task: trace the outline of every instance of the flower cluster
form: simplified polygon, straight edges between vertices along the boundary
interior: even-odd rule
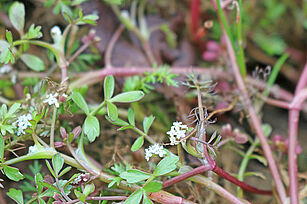
[[[187,125],[183,125],[182,122],[176,122],[178,121],[174,122],[172,128],[171,126],[171,130],[166,133],[168,134],[170,139],[171,145],[175,145],[179,144],[181,139],[185,137],[185,134],[188,129],[188,127]]]
[[[56,98],[58,95],[58,93],[52,94],[50,93],[43,102],[44,103],[48,103],[50,106],[54,104],[58,109],[59,107],[59,103],[57,98]]]
[[[32,116],[29,112],[29,114],[22,115],[18,117],[17,121],[13,122],[15,123],[13,124],[17,126],[17,135],[20,136],[21,134],[25,134],[24,130],[31,126],[32,126],[30,122],[28,121],[31,120],[32,120]]]
[[[88,182],[90,178],[90,174],[88,173],[84,173],[80,174],[70,183],[74,185],[79,185],[87,182],[87,180]]]
[[[155,154],[159,156],[160,157],[162,157],[167,153],[164,149],[163,151],[163,146],[158,144],[154,144],[154,145],[149,146],[149,148],[145,149],[145,158],[148,162],[150,160],[148,159],[154,155],[152,154]]]

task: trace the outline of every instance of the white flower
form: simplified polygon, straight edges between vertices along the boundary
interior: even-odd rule
[[[171,143],[169,144],[174,145],[175,145],[179,144],[181,139],[185,137],[185,134],[188,128],[188,126],[187,125],[183,125],[182,122],[176,122],[178,121],[174,122],[173,123],[173,127],[172,125],[171,130],[166,133],[167,135],[168,133],[169,137]]]
[[[61,30],[59,26],[55,26],[51,28],[51,32],[50,30],[52,36],[58,36],[62,34]]]
[[[18,129],[17,130],[17,135],[20,136],[21,134],[25,134],[24,130],[31,126],[32,126],[30,122],[28,121],[31,120],[32,120],[32,116],[29,112],[29,114],[22,115],[18,117],[17,121],[14,122],[14,125],[16,125]]]
[[[163,149],[163,146],[158,144],[154,144],[154,145],[149,146],[149,148],[145,149],[145,158],[148,162],[149,160],[149,158],[155,154],[159,156],[159,157],[163,157],[167,152]]]
[[[59,107],[59,103],[56,97],[59,95],[56,93],[55,94],[51,94],[47,95],[46,99],[42,102],[44,103],[48,103],[50,106],[54,104],[58,109]]]

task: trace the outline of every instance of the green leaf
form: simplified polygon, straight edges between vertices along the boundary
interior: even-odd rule
[[[113,76],[111,75],[107,76],[106,75],[104,82],[104,96],[105,100],[106,100],[110,99],[113,95],[115,87],[115,81]]]
[[[131,194],[125,202],[125,204],[138,204],[140,203],[143,196],[143,191],[144,190],[140,189]]]
[[[138,101],[144,97],[144,93],[141,91],[128,91],[130,92],[125,92],[117,95],[115,96],[111,99],[109,100],[112,102],[129,103],[133,102]]]
[[[135,117],[134,112],[132,108],[129,108],[128,111],[128,122],[133,126],[135,126]]]
[[[121,5],[123,2],[123,0],[105,0],[103,1],[109,4]]]
[[[36,26],[36,28],[34,24],[32,24],[29,29],[28,33],[25,35],[25,39],[29,39],[38,38],[42,37],[43,35],[41,31],[41,26]]]
[[[147,117],[144,118],[143,122],[143,126],[145,134],[147,134],[149,129],[153,122],[155,118],[152,114],[151,116]]]
[[[14,44],[13,43],[13,39],[11,31],[6,30],[6,38],[10,45]]]
[[[47,182],[43,181],[39,181],[43,186],[56,192],[59,192],[59,189],[55,186]]]
[[[119,118],[116,119],[118,120],[113,121],[107,116],[104,117],[112,124],[120,126],[127,126],[130,124],[128,123],[127,122],[122,120]]]
[[[72,98],[74,102],[75,103],[76,103],[78,107],[82,109],[88,116],[89,114],[89,109],[87,104],[83,97],[79,92],[75,91],[74,90],[72,94]]]
[[[151,175],[151,174],[135,169],[131,169],[121,173],[120,176],[123,179],[127,180],[128,183],[136,183],[147,179],[152,176]]]
[[[21,190],[17,190],[13,188],[11,188],[10,188],[8,193],[7,191],[7,195],[17,203],[20,204],[24,204],[23,195]]]
[[[75,188],[74,192],[77,198],[84,203],[85,203],[86,197],[85,195],[76,189]]]
[[[14,2],[11,6],[9,10],[9,18],[12,24],[20,34],[21,35],[23,35],[24,22],[25,14],[25,8],[23,3],[18,2]]]
[[[113,121],[117,120],[118,116],[118,110],[115,104],[111,103],[112,102],[107,101],[107,111],[108,115],[112,121]]]
[[[90,142],[92,142],[96,139],[95,138],[99,136],[100,132],[100,125],[98,119],[96,117],[89,115],[88,115],[84,123],[84,132],[85,134],[88,138]]]
[[[87,196],[93,192],[94,192],[95,188],[94,184],[92,182],[91,184],[87,184],[84,189],[83,192],[84,195]]]
[[[11,115],[15,113],[21,105],[20,103],[14,103],[10,108],[7,114],[7,115]]]
[[[55,173],[52,168],[48,160],[45,160],[47,167],[52,175],[54,176],[52,177],[56,177]]]
[[[264,166],[267,166],[267,162],[266,158],[265,158],[262,156],[254,154],[253,154],[248,157],[251,159],[255,159],[262,163]]]
[[[265,136],[267,137],[271,134],[272,130],[272,129],[271,125],[270,125],[266,123],[262,125],[262,129]]]
[[[145,137],[141,136],[140,137],[136,139],[131,148],[132,151],[137,151],[141,146],[142,148],[142,146],[144,142],[144,138]]]
[[[154,204],[149,198],[146,193],[147,192],[143,191],[143,204]]]
[[[0,134],[0,161],[3,161],[4,155],[4,139],[2,134]]]
[[[162,183],[157,181],[152,181],[145,186],[142,188],[147,192],[156,192],[162,189]]]
[[[63,167],[64,163],[64,160],[60,154],[61,153],[59,153],[55,154],[52,158],[52,162],[53,168],[55,172],[56,175],[58,175],[58,174]]]
[[[9,62],[13,63],[12,64],[16,61],[15,60],[14,56],[9,48],[5,48],[7,49],[2,50],[0,57],[0,63],[7,64]]]
[[[19,171],[18,168],[13,167],[9,166],[4,166],[4,172],[6,176],[10,179],[14,181],[19,181],[25,178],[24,177]]]
[[[61,172],[58,177],[60,178],[62,176],[71,170],[72,168],[73,167],[69,166],[67,167],[62,171]]]
[[[41,174],[39,173],[38,172],[35,176],[35,183],[37,188],[37,192],[39,196],[41,194],[43,190],[43,185],[39,182],[43,181],[43,178]]]
[[[77,25],[88,24],[92,25],[96,25],[97,23],[96,21],[100,18],[96,15],[92,14],[89,15],[83,16],[77,23]]]
[[[43,61],[38,57],[30,54],[22,54],[20,57],[23,62],[31,69],[35,71],[41,71],[45,70],[45,66]]]
[[[176,169],[177,168],[176,164],[179,160],[180,159],[176,156],[167,156],[159,162],[153,174],[155,176],[160,176],[168,173]]]

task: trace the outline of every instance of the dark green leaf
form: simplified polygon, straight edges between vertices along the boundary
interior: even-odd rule
[[[25,11],[24,4],[19,2],[14,2],[11,6],[9,10],[9,18],[12,24],[21,35],[23,34],[24,22],[25,15]]]
[[[105,100],[106,100],[110,99],[113,95],[115,87],[115,81],[113,76],[111,75],[107,76],[106,75],[104,82],[104,96]]]
[[[142,188],[147,192],[156,192],[162,189],[162,183],[157,181],[152,181],[145,186]]]
[[[143,126],[145,134],[147,134],[149,129],[153,122],[155,118],[152,114],[151,116],[147,117],[144,118],[143,122]]]
[[[138,101],[144,97],[144,93],[141,91],[129,91],[131,92],[126,92],[119,94],[115,96],[111,99],[109,100],[112,102],[129,103],[133,102]]]
[[[168,173],[176,169],[177,168],[176,164],[179,160],[180,159],[176,156],[174,156],[170,155],[161,160],[158,164],[153,174],[155,176],[160,176]]]
[[[75,91],[73,91],[72,96],[72,98],[74,102],[75,103],[77,104],[79,108],[81,108],[88,116],[89,114],[89,109],[86,102],[83,97],[79,92]]]
[[[96,117],[89,115],[88,115],[84,123],[84,132],[85,134],[88,138],[90,142],[92,142],[96,139],[95,138],[99,136],[100,132],[100,125],[98,119]]]
[[[7,195],[17,203],[20,204],[24,204],[23,195],[21,190],[17,190],[13,188],[11,188],[10,188],[8,193],[7,191]]]
[[[129,123],[133,126],[135,126],[135,117],[134,112],[132,108],[129,108],[128,111],[128,119]]]
[[[38,172],[35,176],[35,183],[37,188],[37,192],[39,196],[41,194],[43,190],[43,185],[39,182],[43,181],[43,178],[41,174],[39,173]]]
[[[143,195],[143,191],[144,190],[140,189],[131,194],[125,202],[125,204],[139,204],[141,201]]]
[[[107,111],[108,115],[112,121],[113,121],[117,120],[118,116],[118,110],[115,104],[111,103],[112,102],[107,101]]]
[[[13,39],[11,31],[6,30],[6,38],[10,45],[14,44],[13,43]]]
[[[127,180],[128,183],[136,183],[147,179],[152,175],[150,174],[136,169],[132,169],[121,173],[120,176],[123,179]]]
[[[38,57],[30,54],[22,54],[20,57],[23,62],[31,69],[35,71],[41,71],[45,70],[45,66],[43,61]]]
[[[25,178],[24,177],[19,171],[18,168],[13,167],[9,166],[4,166],[4,172],[6,176],[10,179],[15,181],[19,181]]]
[[[154,204],[149,198],[144,190],[143,195],[143,204]]]
[[[132,151],[137,151],[141,146],[142,148],[142,146],[144,142],[144,137],[143,136],[139,136],[141,137],[137,138],[131,148]]]
[[[55,154],[52,158],[52,162],[53,168],[55,172],[56,175],[58,175],[58,174],[62,168],[64,164],[64,160],[60,154],[61,153],[59,153]]]

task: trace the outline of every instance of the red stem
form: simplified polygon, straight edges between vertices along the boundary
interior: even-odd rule
[[[272,194],[272,191],[268,190],[264,190],[258,189],[247,184],[241,181],[240,181],[236,178],[231,175],[219,167],[217,166],[215,166],[215,168],[213,170],[215,173],[236,185],[242,188],[243,190],[255,193],[257,194],[270,195]]]
[[[299,202],[298,190],[297,169],[297,156],[296,152],[297,140],[298,126],[300,110],[305,99],[305,97],[303,96],[299,96],[301,91],[303,91],[303,89],[307,84],[307,62],[306,64],[303,71],[297,84],[293,101],[291,105],[292,105],[289,112],[289,140],[288,161],[289,176],[290,182],[290,199],[292,204],[298,204]],[[298,101],[300,102],[295,102]]]
[[[164,182],[162,186],[164,188],[168,187],[176,183],[180,182],[198,174],[201,174],[210,170],[214,172],[218,175],[227,180],[240,187],[244,190],[257,194],[270,195],[272,194],[272,191],[258,189],[247,184],[239,180],[228,173],[216,165],[216,164],[213,160],[213,162],[210,166],[209,164],[198,167],[188,172],[182,174],[178,176],[172,178]]]

